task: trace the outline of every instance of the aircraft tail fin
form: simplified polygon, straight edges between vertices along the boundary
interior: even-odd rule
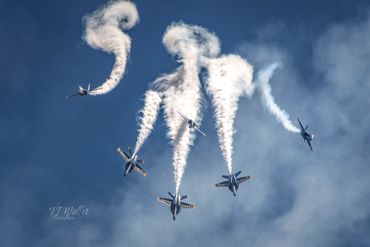
[[[189,196],[185,195],[183,196],[181,196],[181,200],[183,200],[187,198]]]
[[[173,198],[175,198],[175,195],[174,195],[170,192],[167,193]]]
[[[89,82],[88,86],[87,91],[90,92],[91,84]]]
[[[239,176],[241,173],[241,171],[237,171],[239,172],[235,173],[235,177]]]
[[[229,179],[229,175],[222,175],[222,178]]]

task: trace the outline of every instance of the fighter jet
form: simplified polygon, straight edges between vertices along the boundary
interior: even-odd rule
[[[188,118],[178,111],[177,111],[184,119],[187,122],[190,129],[194,129],[204,136],[205,136],[207,135],[200,130],[198,125],[192,120]]]
[[[300,133],[302,137],[305,140],[303,141],[307,141],[308,144],[312,152],[313,152],[312,146],[311,145],[311,141],[312,141],[314,137],[315,136],[310,134],[306,131],[309,126],[308,125],[304,128],[300,120],[299,119],[298,117],[297,119],[298,121],[301,128],[301,129]]]
[[[194,205],[182,202],[182,200],[186,199],[187,197],[186,195],[182,196],[175,194],[177,195],[173,195],[171,192],[168,192],[172,199],[171,199],[160,197],[157,198],[158,201],[170,207],[171,212],[173,216],[173,220],[177,219],[176,218],[176,215],[179,214],[182,208],[193,208],[196,206]]]
[[[81,86],[79,86],[79,91],[76,93],[72,95],[68,96],[65,97],[67,98],[73,97],[77,96],[81,96],[80,97],[82,96],[89,95],[92,90],[90,88],[90,84],[88,84],[88,88],[84,88]]]
[[[248,176],[237,178],[240,175],[241,171],[237,172],[238,173],[227,175],[222,175],[223,178],[227,179],[227,181],[221,182],[217,184],[214,185],[217,187],[228,187],[228,189],[232,192],[235,197],[236,195],[236,191],[238,190],[239,186],[241,183],[250,179],[250,176]]]
[[[133,171],[131,170],[134,170],[144,176],[147,176],[147,174],[138,164],[138,163],[142,163],[145,161],[141,159],[138,159],[137,154],[132,154],[130,146],[128,149],[129,149],[129,155],[123,151],[122,151],[118,146],[117,151],[125,160],[126,162],[125,173],[124,171],[124,176],[125,176],[129,175],[127,174]]]

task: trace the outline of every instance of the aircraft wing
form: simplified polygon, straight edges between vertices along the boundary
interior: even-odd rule
[[[302,124],[299,119],[298,117],[297,119],[302,130],[304,130],[304,128]]]
[[[237,178],[237,181],[240,183],[244,182],[250,179],[250,176],[244,176],[246,177]]]
[[[144,176],[147,176],[147,174],[140,166],[136,164],[134,168],[134,170]]]
[[[126,162],[129,160],[129,156],[119,148],[117,148],[117,152],[124,158]]]
[[[75,94],[67,96],[65,97],[68,98],[74,97],[80,95],[80,93],[75,93]]]
[[[177,111],[188,123],[189,119],[178,111]]]
[[[313,150],[311,144],[309,140],[307,140],[307,142],[312,152],[313,152]]]
[[[228,187],[229,186],[229,182],[227,181],[223,182],[221,182],[217,184],[214,185],[217,187]]]
[[[166,198],[158,197],[157,200],[162,203],[168,206],[171,206],[172,200]]]
[[[196,130],[204,136],[206,136],[206,134],[201,131],[198,127],[195,127]]]
[[[195,205],[190,204],[182,202],[181,201],[180,207],[183,208],[195,208]]]

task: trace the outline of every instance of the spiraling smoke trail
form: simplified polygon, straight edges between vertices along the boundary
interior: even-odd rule
[[[167,29],[163,37],[163,43],[169,53],[177,57],[181,66],[171,73],[163,75],[154,81],[149,91],[157,92],[162,98],[162,106],[164,113],[165,121],[167,125],[168,131],[167,135],[173,145],[173,156],[174,178],[176,189],[176,193],[178,193],[182,179],[185,170],[187,157],[195,138],[195,134],[194,130],[190,130],[184,120],[178,113],[179,111],[199,125],[202,120],[202,109],[203,97],[200,80],[199,81],[200,60],[202,56],[211,57],[217,56],[219,52],[219,41],[217,37],[203,28],[198,26],[193,26],[182,23],[173,23]],[[153,122],[148,120],[147,125],[143,126],[143,120],[140,124],[140,129],[147,130],[140,138],[140,130],[137,147],[139,149],[152,128]],[[159,107],[144,107],[143,112],[143,116],[152,114],[145,112]],[[150,101],[146,101],[145,105]]]
[[[214,108],[214,114],[220,147],[222,154],[226,162],[229,174],[232,174],[232,162],[233,140],[234,129],[233,125],[238,105],[239,98],[245,93],[249,96],[253,95],[254,87],[252,83],[253,68],[247,61],[236,55],[224,55],[220,57],[212,59],[206,59],[204,62],[208,69],[208,77],[206,81],[206,92],[211,96],[212,104]]]
[[[155,91],[151,90],[148,90],[145,95],[144,104],[144,106],[140,113],[139,122],[140,122],[139,133],[137,139],[136,146],[135,144],[134,154],[138,153],[138,152],[146,139],[151,132],[153,128],[153,126],[157,118],[158,113],[161,101],[162,101],[159,93]]]
[[[179,111],[193,121],[200,125],[202,118],[202,107],[203,97],[200,80],[198,75],[200,70],[200,61],[202,57],[213,57],[217,56],[220,50],[219,40],[215,35],[204,28],[197,26],[193,26],[182,23],[174,23],[168,27],[163,38],[163,43],[170,54],[175,55],[179,58],[179,62],[183,64],[175,73],[174,78],[177,78],[168,89],[164,91],[164,108],[165,118],[168,128],[168,136],[174,145],[173,154],[174,177],[176,189],[176,193],[178,193],[184,172],[190,147],[193,143],[195,138],[195,132],[187,127],[186,123],[176,111]]]
[[[139,16],[135,4],[131,2],[119,0],[120,1],[111,1],[105,6],[84,17],[86,26],[83,38],[92,48],[102,50],[108,53],[113,53],[115,56],[115,62],[110,75],[102,85],[90,91],[90,95],[99,95],[108,93],[116,87],[123,76],[125,69],[131,46],[131,40],[129,36],[122,31],[134,27],[139,20]]]
[[[282,66],[278,63],[274,63],[259,72],[257,76],[256,84],[261,94],[262,101],[264,105],[269,111],[272,114],[276,117],[277,121],[281,123],[287,130],[295,133],[299,133],[301,131],[296,127],[295,127],[289,119],[289,115],[276,104],[271,92],[271,87],[269,82],[275,70]]]

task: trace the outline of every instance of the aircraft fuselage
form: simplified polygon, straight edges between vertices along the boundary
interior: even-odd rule
[[[133,168],[134,169],[136,162],[137,156],[135,155],[136,156],[132,157],[127,161],[125,171],[125,176],[129,175],[127,174],[131,172],[132,172]]]
[[[234,174],[232,174],[231,176],[230,174],[229,180],[229,184],[228,189],[232,192],[234,196],[236,196],[236,192],[238,189],[239,185]]]
[[[196,127],[195,121],[194,123],[192,120],[189,120],[188,122],[189,128],[193,128]]]
[[[311,141],[313,140],[312,134],[311,136],[308,132],[304,131],[301,131],[301,136],[302,136],[304,140]]]
[[[181,199],[180,201],[179,196],[176,195],[174,199],[172,201],[170,208],[171,212],[173,216],[173,220],[177,219],[176,218],[176,215],[180,213],[181,209]]]

